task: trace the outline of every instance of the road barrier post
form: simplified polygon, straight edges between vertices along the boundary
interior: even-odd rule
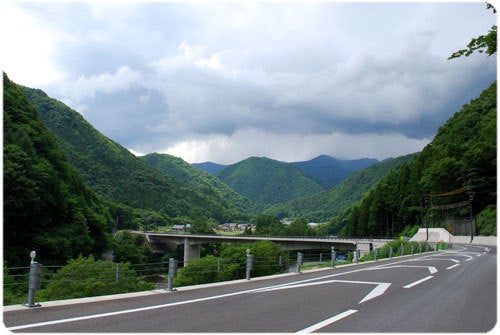
[[[356,263],[360,262],[359,261],[360,255],[360,251],[358,248],[355,252]]]
[[[23,304],[24,306],[29,307],[40,307],[41,305],[35,302],[35,291],[41,288],[42,264],[35,262],[34,260],[36,256],[36,251],[31,251],[30,255],[31,259],[30,265],[29,282],[28,302]]]
[[[282,266],[282,255],[279,255],[278,264],[281,269]]]
[[[426,241],[426,252],[428,252],[429,246],[429,245]]]
[[[419,252],[421,255],[422,251],[422,246],[420,242],[419,244]]]
[[[414,253],[414,248],[412,244],[410,247],[410,254],[413,255]]]
[[[298,252],[297,256],[297,260],[296,273],[300,273],[300,268],[302,264],[303,260],[303,257],[302,253]]]
[[[334,264],[336,256],[336,253],[334,248],[332,245],[331,250],[331,268],[334,268]]]
[[[218,256],[217,261],[217,272],[220,272],[221,268],[220,256],[219,258]]]
[[[319,258],[319,262],[322,262],[322,253],[320,253]]]
[[[374,251],[374,260],[377,261],[379,250],[377,247]]]
[[[167,289],[168,291],[172,291],[176,290],[173,288],[173,281],[176,275],[177,275],[178,261],[173,258],[170,258],[169,261],[168,280],[167,285]]]
[[[393,258],[392,257],[393,248],[391,247],[389,247],[389,258]]]
[[[401,253],[400,251],[401,256],[404,256],[404,245],[405,244],[401,243]]]
[[[246,271],[246,279],[249,280],[250,280],[250,277],[251,271],[253,268],[253,257],[254,256],[250,255],[250,249],[248,249],[246,250],[247,254]]]

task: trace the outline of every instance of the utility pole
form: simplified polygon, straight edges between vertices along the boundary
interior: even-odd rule
[[[473,212],[472,201],[474,197],[474,193],[471,186],[470,185],[467,189],[467,193],[469,197],[470,216],[470,229],[471,243],[472,241],[474,236],[473,223]]]

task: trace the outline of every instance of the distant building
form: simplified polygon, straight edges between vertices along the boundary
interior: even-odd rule
[[[172,228],[173,231],[180,232],[185,232],[187,228],[186,225],[174,225]]]
[[[220,230],[227,232],[230,231],[244,231],[247,229],[255,229],[255,225],[251,224],[225,223],[224,224],[218,225],[217,229]]]

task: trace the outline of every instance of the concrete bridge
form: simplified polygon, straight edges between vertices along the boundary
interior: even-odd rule
[[[167,249],[174,250],[178,244],[184,244],[184,264],[188,264],[191,259],[200,257],[200,248],[202,244],[218,242],[243,243],[249,243],[262,240],[268,240],[278,244],[286,250],[300,250],[328,248],[334,247],[337,250],[360,250],[361,256],[369,253],[372,249],[380,247],[392,240],[384,239],[354,238],[320,237],[294,237],[272,236],[237,236],[201,234],[187,234],[161,233],[137,231],[131,231],[131,234],[137,235],[138,234],[144,235],[154,251],[161,252]]]

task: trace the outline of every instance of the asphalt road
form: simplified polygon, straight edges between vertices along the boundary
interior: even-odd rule
[[[362,264],[317,271],[208,287],[197,289],[180,289],[176,291],[134,297],[68,305],[10,310],[4,309],[4,324],[7,329],[14,332],[188,332],[304,332],[486,332],[495,327],[497,319],[496,247],[466,246],[456,245],[453,249]]]

